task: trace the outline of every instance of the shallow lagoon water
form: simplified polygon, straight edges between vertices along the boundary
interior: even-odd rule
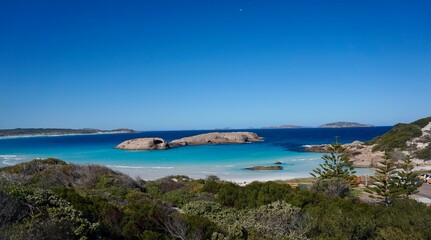
[[[203,178],[209,175],[216,175],[223,179],[237,181],[236,182],[258,180],[285,179],[299,177],[308,177],[310,172],[322,162],[320,153],[301,152],[303,145],[330,143],[335,140],[334,136],[340,136],[340,142],[347,143],[355,140],[366,141],[371,139],[388,131],[391,127],[372,127],[364,128],[322,129],[315,128],[293,129],[249,129],[240,131],[253,131],[266,140],[261,143],[255,143],[227,145],[186,146],[167,150],[145,151],[124,151],[113,148],[124,140],[141,137],[162,137],[168,141],[178,138],[203,133],[210,131],[162,131],[116,134],[106,134],[38,137],[6,138],[0,139],[0,166],[11,165],[37,158],[55,157],[72,163],[83,164],[101,164],[136,177],[149,180],[160,178],[169,175],[185,175],[195,178]],[[279,171],[257,171],[243,170],[247,167],[259,165],[272,165],[277,161],[282,162],[283,170]],[[370,174],[372,169],[358,169],[359,174]]]

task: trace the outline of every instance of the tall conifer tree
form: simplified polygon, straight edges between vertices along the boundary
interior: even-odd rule
[[[397,172],[395,164],[391,160],[389,152],[385,152],[384,160],[380,162],[376,168],[375,176],[370,177],[375,181],[372,185],[367,186],[367,192],[377,195],[387,206],[392,202],[392,199],[399,197],[401,193],[401,188],[397,183],[398,179],[395,176]]]
[[[399,180],[399,184],[403,193],[407,197],[418,192],[418,188],[422,185],[422,183],[418,178],[418,173],[417,173],[413,171],[414,167],[413,162],[410,156],[408,154],[402,161],[401,166],[402,170],[397,174],[400,176]]]
[[[349,183],[351,183],[355,177],[355,172],[352,166],[352,163],[349,158],[344,147],[338,142],[332,144],[328,146],[328,150],[329,154],[326,154],[322,156],[324,163],[319,165],[320,167],[313,170],[313,173],[309,173],[314,177],[318,178],[319,180],[326,179],[338,179],[343,180]]]

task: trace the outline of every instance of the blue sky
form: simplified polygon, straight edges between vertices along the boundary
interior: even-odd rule
[[[241,1],[163,1],[36,1],[0,0],[0,128],[35,127],[101,128],[105,129],[127,127],[141,130],[206,129],[225,127],[240,128],[287,124],[313,126],[336,121],[354,121],[379,125],[391,125],[398,122],[408,122],[431,115],[431,1]]]

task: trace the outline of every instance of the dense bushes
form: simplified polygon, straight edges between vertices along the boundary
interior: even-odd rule
[[[216,223],[222,229],[224,234],[233,239],[254,238],[261,239],[265,238],[272,239],[278,239],[289,238],[300,239],[304,237],[308,229],[308,215],[302,212],[300,208],[291,205],[283,201],[276,201],[270,204],[264,205],[257,208],[245,209],[240,210],[232,208],[223,209],[219,204],[207,202],[193,202],[185,205],[184,210],[187,214],[204,216]]]
[[[344,198],[344,188],[332,183],[322,182],[313,187],[320,189],[309,190],[293,188],[286,184],[277,182],[256,182],[242,186],[211,177],[205,180],[195,180],[180,176],[168,177],[157,181],[139,182],[100,166],[95,167],[57,164],[42,168],[38,168],[29,164],[26,168],[40,170],[25,173],[27,177],[15,177],[21,173],[13,171],[3,171],[0,180],[0,198],[1,202],[0,217],[9,221],[0,221],[0,239],[187,239],[329,239],[395,239],[431,239],[431,209],[413,200],[405,199],[396,200],[389,208],[382,205],[361,203],[356,198]],[[55,175],[44,178],[57,184],[48,187],[43,179],[34,176],[46,176],[50,173]],[[15,206],[21,206],[19,211],[12,211]],[[15,175],[14,181],[9,181],[11,175]],[[53,181],[57,176],[61,181]],[[35,162],[39,167],[41,162]]]
[[[416,157],[422,159],[431,159],[431,144],[429,144],[427,148],[422,149],[416,152],[415,158]]]
[[[417,127],[423,128],[431,121],[431,117],[428,117],[424,118],[417,120],[411,123],[414,125],[419,126]]]

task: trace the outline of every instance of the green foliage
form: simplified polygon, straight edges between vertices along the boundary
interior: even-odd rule
[[[406,197],[407,197],[418,192],[418,188],[422,185],[422,180],[421,182],[418,178],[418,173],[413,171],[414,167],[414,165],[410,157],[411,156],[406,156],[402,161],[402,162],[401,166],[402,170],[398,172],[399,178],[397,184],[397,185],[401,187],[401,189],[402,193],[406,195]]]
[[[40,171],[44,170],[52,166],[61,165],[67,165],[67,163],[61,160],[53,158],[42,159],[35,159],[29,162],[27,162],[2,168],[0,168],[0,172],[8,173],[13,174],[33,174]]]
[[[219,183],[219,191],[217,195],[217,201],[224,206],[240,208],[252,208],[261,206],[278,200],[282,200],[291,195],[293,189],[287,184],[282,184],[274,182],[253,182],[243,187],[241,187],[233,183]]]
[[[413,124],[396,124],[391,130],[384,134],[375,138],[367,143],[372,144],[377,144],[373,147],[373,151],[393,151],[397,149],[405,150],[407,147],[406,142],[416,137],[420,137],[422,134],[420,126]]]
[[[394,163],[390,160],[390,156],[388,152],[386,152],[384,157],[384,161],[380,162],[378,166],[376,167],[376,171],[375,176],[370,177],[374,180],[373,185],[367,186],[368,192],[376,195],[381,198],[383,202],[386,206],[391,204],[392,200],[398,197],[402,194],[401,188],[398,183],[398,179],[395,176],[397,173]]]
[[[81,211],[86,218],[92,221],[95,221],[99,219],[103,220],[101,213],[108,208],[113,209],[117,208],[115,206],[105,201],[102,197],[98,196],[86,197],[78,193],[76,189],[72,188],[57,188],[52,190],[57,196],[67,201],[75,208]]]
[[[220,231],[216,224],[208,219],[202,216],[196,215],[189,215],[187,214],[183,216],[183,218],[190,227],[189,228],[189,234],[193,236],[197,236],[198,238],[196,239],[211,239],[212,233]]]
[[[122,175],[100,167],[83,167],[72,165],[54,165],[32,173],[13,173],[1,172],[0,177],[0,202],[4,210],[14,206],[28,206],[11,212],[15,216],[4,216],[9,211],[0,210],[0,219],[8,219],[7,224],[0,224],[0,239],[50,239],[54,236],[58,239],[216,239],[224,240],[231,239],[263,240],[270,239],[431,239],[431,208],[413,200],[402,198],[394,198],[391,207],[362,203],[356,199],[332,197],[344,192],[341,179],[321,179],[316,187],[320,187],[318,191],[295,188],[281,182],[254,182],[245,186],[223,181],[212,177],[205,180],[192,180],[184,177],[172,179],[174,177],[142,183],[131,180]],[[400,174],[400,178],[394,178],[395,184],[400,190],[403,183],[415,178]],[[411,169],[410,162],[406,159],[405,173]],[[44,179],[57,184],[51,185],[41,183]],[[57,177],[62,181],[53,181]],[[171,207],[175,203],[178,208]]]
[[[219,204],[214,202],[204,201],[194,201],[196,202],[191,202],[186,204],[183,208],[184,209],[182,210],[191,215],[203,216],[208,215],[212,215],[221,212],[223,209],[222,205]]]
[[[417,120],[411,123],[414,125],[419,126],[417,127],[423,128],[431,121],[431,117],[428,117],[424,118]]]
[[[219,178],[217,176],[209,175],[205,180],[205,182],[203,186],[202,191],[205,191],[210,193],[214,193],[214,194],[218,193],[219,189],[218,187],[220,182],[221,182]]]
[[[148,182],[144,184],[144,188],[151,197],[160,199],[174,206],[180,207],[191,200],[199,197],[199,194],[202,187],[202,184],[197,181],[192,181],[188,178],[184,178],[184,176],[181,176],[181,179],[189,179],[185,181],[179,180],[172,177],[168,177],[158,180],[152,182]]]
[[[208,218],[218,224],[219,226],[230,239],[245,239],[249,238],[264,239],[300,239],[304,238],[308,228],[307,224],[308,216],[302,212],[300,208],[291,205],[283,201],[276,201],[267,205],[263,205],[256,209],[245,209],[239,210],[232,208],[222,210],[220,205],[214,203],[202,202],[193,202],[188,204],[184,207],[184,211],[188,214],[192,215],[199,214]]]
[[[32,214],[33,220],[48,221],[52,224],[57,226],[57,228],[62,228],[62,226],[68,226],[67,230],[62,233],[64,236],[71,237],[75,237],[79,239],[94,239],[99,237],[99,223],[90,221],[84,216],[82,212],[76,209],[68,202],[54,195],[51,191],[37,188],[36,189],[17,185],[13,185],[5,189],[6,193],[7,193],[22,201],[26,202],[34,210]],[[31,224],[28,227],[27,234],[31,234],[34,228],[37,228],[37,222],[27,222]]]
[[[324,163],[320,164],[320,168],[317,168],[312,171],[315,173],[309,173],[314,177],[320,179],[339,179],[347,182],[351,182],[354,178],[355,171],[353,170],[352,163],[349,159],[348,155],[345,152],[345,148],[339,143],[334,143],[330,145],[329,144],[328,149],[329,153],[322,156]]]
[[[431,142],[426,148],[419,150],[415,153],[415,156],[420,159],[431,160]]]
[[[336,178],[331,178],[333,179],[318,179],[315,183],[310,186],[310,190],[321,192],[332,198],[334,197],[338,197],[342,198],[346,197],[350,195],[350,187],[348,183],[344,180]]]

